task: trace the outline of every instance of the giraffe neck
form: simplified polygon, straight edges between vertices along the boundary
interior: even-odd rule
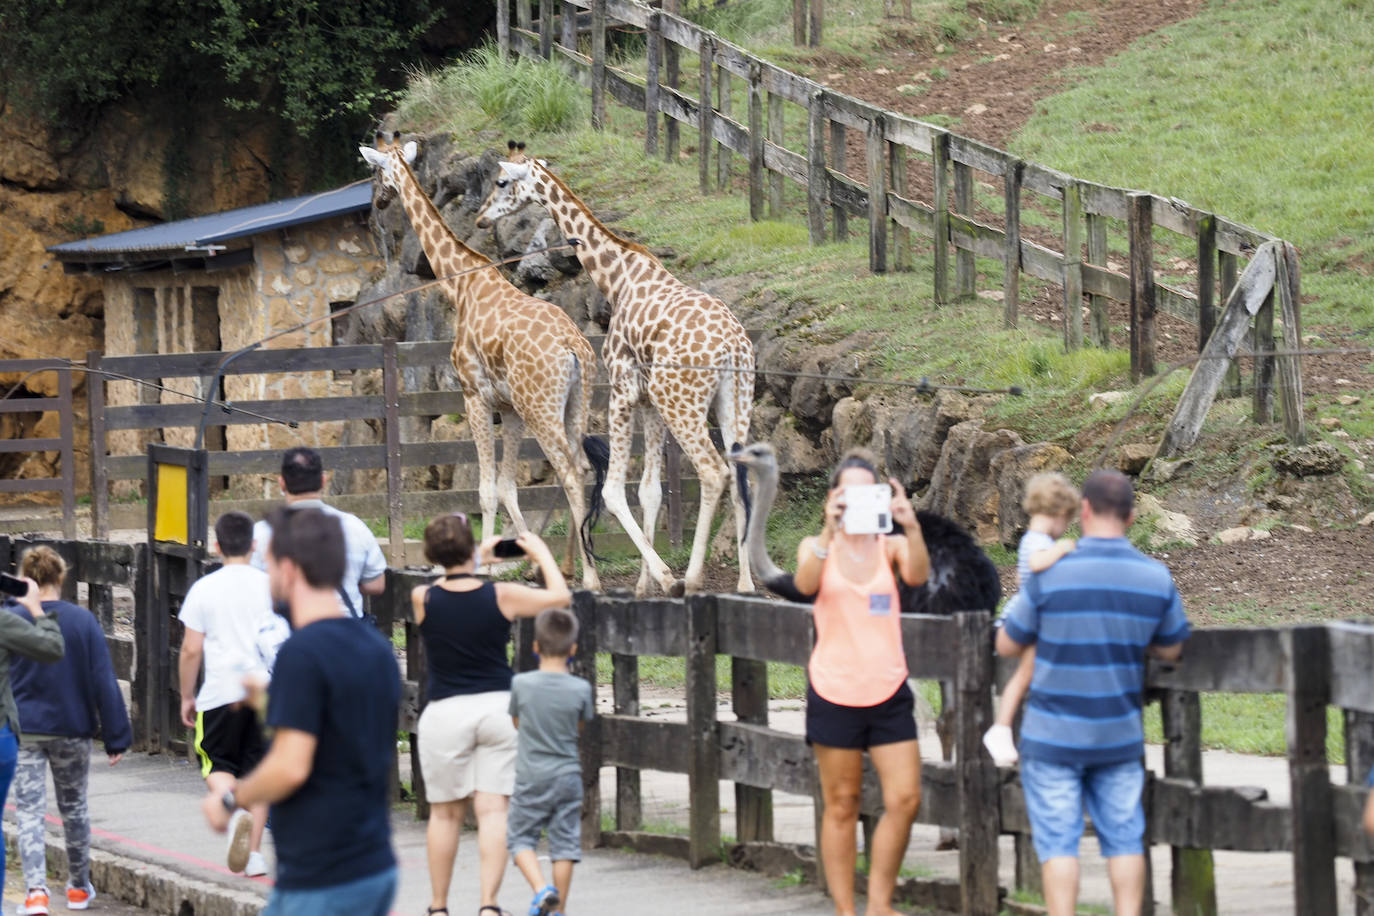
[[[495,280],[495,269],[472,270],[491,263],[489,259],[467,247],[450,229],[408,165],[403,160],[397,160],[403,175],[399,192],[402,203],[436,277],[457,276],[442,287],[454,291],[455,321],[459,333],[471,325],[482,291]]]
[[[566,237],[580,240],[576,253],[579,261],[613,308],[631,294],[635,287],[656,274],[667,273],[658,260],[642,246],[622,239],[605,227],[591,212],[585,203],[543,166],[535,162],[531,168],[538,189],[550,214]],[[636,283],[630,283],[629,274],[636,274]]]

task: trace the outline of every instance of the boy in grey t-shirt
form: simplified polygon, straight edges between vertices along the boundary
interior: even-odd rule
[[[560,904],[566,905],[574,862],[580,861],[581,804],[583,793],[578,745],[582,725],[594,717],[594,698],[591,683],[568,672],[568,658],[575,650],[579,623],[566,609],[552,609],[542,612],[535,621],[534,649],[541,661],[538,670],[517,675],[512,679],[509,710],[518,731],[516,780],[507,820],[508,846],[515,863],[535,891],[528,916],[547,916],[558,913]],[[554,884],[546,885],[535,852],[541,829],[547,829]]]

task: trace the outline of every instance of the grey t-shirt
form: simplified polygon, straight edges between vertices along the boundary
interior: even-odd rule
[[[559,672],[533,671],[516,675],[511,681],[509,713],[519,719],[516,776],[516,785],[539,785],[566,774],[580,773],[578,746],[580,721],[591,721],[595,713],[593,694],[590,683],[582,678]]]

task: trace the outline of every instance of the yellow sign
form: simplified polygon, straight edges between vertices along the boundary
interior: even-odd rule
[[[183,466],[168,464],[158,464],[156,491],[157,500],[154,539],[189,544],[187,500],[188,496],[187,469]]]

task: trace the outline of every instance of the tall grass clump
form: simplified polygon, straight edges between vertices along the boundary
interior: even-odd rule
[[[487,43],[439,71],[413,73],[396,112],[402,122],[414,128],[458,130],[493,127],[525,133],[552,133],[576,129],[586,121],[588,103],[584,91],[563,69],[553,64],[516,56],[504,61],[497,46]],[[473,115],[480,110],[481,117],[473,124]]]

